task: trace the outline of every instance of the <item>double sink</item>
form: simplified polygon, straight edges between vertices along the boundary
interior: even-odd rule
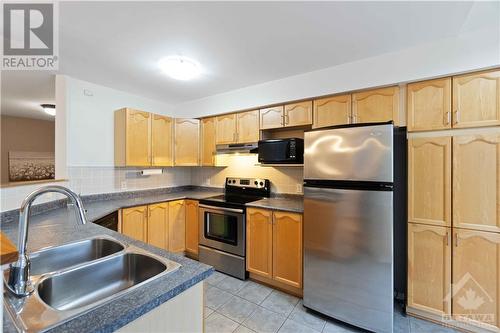
[[[131,245],[126,245],[111,237],[100,236],[58,246],[46,248],[30,254],[30,281],[33,285],[35,291],[27,297],[17,298],[8,291],[4,291],[4,302],[18,329],[25,331],[38,331],[47,329],[89,311],[98,306],[111,301],[124,294],[144,284],[178,269],[180,264],[150,253]],[[3,278],[8,279],[8,269]]]

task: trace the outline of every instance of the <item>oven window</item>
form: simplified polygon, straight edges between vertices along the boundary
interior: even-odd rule
[[[204,227],[205,238],[214,240],[233,245],[237,245],[237,233],[238,217],[236,216],[227,215],[210,212],[205,212],[205,229]]]

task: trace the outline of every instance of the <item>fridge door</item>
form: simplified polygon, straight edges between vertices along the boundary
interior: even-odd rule
[[[352,180],[357,181],[370,181],[393,182],[393,124],[365,125],[361,124],[342,128],[309,131],[305,133],[304,142],[304,179]]]
[[[303,301],[305,306],[342,321],[375,332],[392,332],[393,318],[393,226],[392,191],[382,191],[304,187],[304,278]]]

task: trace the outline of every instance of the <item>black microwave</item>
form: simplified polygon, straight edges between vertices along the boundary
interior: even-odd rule
[[[299,164],[303,163],[304,145],[303,139],[297,138],[287,138],[285,139],[278,139],[260,140],[258,143],[258,162],[264,164]]]

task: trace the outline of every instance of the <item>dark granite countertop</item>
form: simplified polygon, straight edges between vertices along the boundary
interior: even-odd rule
[[[52,246],[100,235],[108,235],[122,242],[133,245],[181,264],[182,266],[179,270],[150,282],[105,304],[99,306],[86,313],[76,317],[51,329],[50,332],[112,332],[141,316],[208,277],[214,270],[209,266],[180,255],[174,254],[127,237],[123,235],[95,224],[77,225],[74,211],[70,208],[58,208],[31,217],[29,233],[28,248],[29,252],[48,246]],[[179,199],[200,199],[219,194],[221,191],[204,191],[190,190],[146,196],[83,203],[87,210],[89,221],[93,221],[120,208]],[[17,225],[16,221],[9,223],[2,223],[1,229],[13,242],[17,243]],[[16,328],[4,309],[3,333],[16,332]]]
[[[303,197],[294,195],[292,196],[279,196],[275,197],[267,198],[249,203],[246,204],[246,206],[250,207],[270,209],[275,210],[288,211],[292,212],[303,213]]]

